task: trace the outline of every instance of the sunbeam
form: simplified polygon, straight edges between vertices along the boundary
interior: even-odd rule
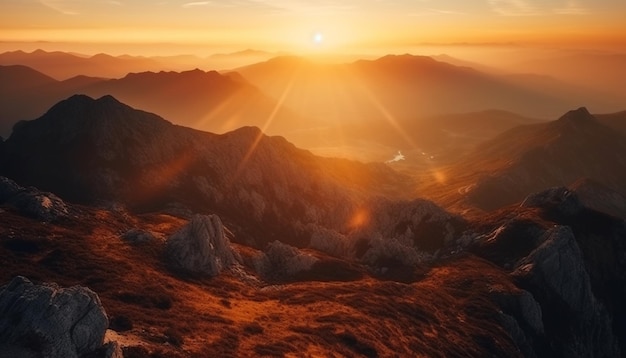
[[[257,148],[257,147],[265,134],[264,134],[267,129],[271,124],[279,111],[283,105],[293,86],[298,70],[296,70],[292,75],[283,92],[281,96],[275,105],[273,110],[261,128],[261,130],[253,141],[245,155],[243,157],[237,168],[233,177],[233,183],[237,180],[245,168],[245,167]]]

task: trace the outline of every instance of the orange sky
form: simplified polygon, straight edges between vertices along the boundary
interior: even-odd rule
[[[515,44],[626,50],[626,1],[610,0],[346,0],[181,0],[174,1],[120,0],[3,0],[0,4],[0,41],[4,41],[4,50],[14,44],[43,41],[80,45],[84,52],[103,52],[102,47],[137,54],[154,54],[192,52],[203,55],[218,51],[254,48],[272,51],[307,52],[397,52],[415,45],[460,43],[469,44]],[[316,33],[323,33],[323,41],[317,44],[313,39]]]

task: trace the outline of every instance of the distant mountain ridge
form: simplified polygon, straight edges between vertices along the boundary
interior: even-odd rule
[[[388,55],[375,60],[361,60],[348,64],[339,65],[319,64],[295,56],[274,58],[268,61],[236,69],[246,78],[267,93],[277,98],[284,94],[286,103],[294,109],[320,115],[330,115],[334,118],[368,118],[385,116],[385,112],[401,119],[448,113],[458,113],[492,109],[502,109],[533,117],[547,117],[561,113],[572,104],[565,98],[560,98],[558,94],[547,94],[519,86],[504,79],[466,67],[457,66],[425,56],[405,55]]]
[[[488,211],[518,202],[531,193],[555,186],[568,186],[583,178],[589,178],[619,193],[626,194],[626,136],[603,124],[590,114],[586,108],[580,108],[569,112],[552,122],[516,127],[480,145],[477,149],[447,171],[448,175],[452,178],[448,184],[450,192],[458,192],[469,204]]]
[[[0,66],[0,78],[7,80],[0,82],[0,93],[4,94],[0,99],[0,135],[8,136],[14,123],[20,120],[30,120],[43,114],[46,110],[57,102],[74,94],[85,94],[97,97],[113,95],[134,106],[156,113],[180,124],[215,132],[224,132],[246,125],[252,125],[263,127],[271,133],[283,133],[301,128],[304,118],[280,106],[253,86],[241,79],[231,75],[222,75],[214,71],[205,72],[197,69],[183,72],[151,72],[131,73],[119,79],[103,79],[81,76],[62,81],[58,81],[25,66]]]
[[[117,77],[122,76],[129,72],[138,71],[168,69],[163,63],[143,57],[116,57],[102,53],[85,57],[59,51],[49,52],[41,50],[37,50],[30,53],[22,51],[5,52],[0,54],[0,65],[25,65],[60,80],[64,80],[78,75],[82,75],[96,77]]]

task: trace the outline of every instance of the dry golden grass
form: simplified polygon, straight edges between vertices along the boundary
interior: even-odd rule
[[[170,271],[163,262],[163,241],[132,245],[122,240],[119,236],[131,228],[147,229],[163,239],[185,224],[185,220],[162,214],[133,216],[75,206],[73,217],[51,224],[43,224],[5,211],[0,213],[3,224],[0,228],[0,253],[3,268],[0,272],[0,281],[6,282],[16,275],[23,275],[38,281],[56,282],[61,285],[85,285],[98,293],[118,333],[110,334],[122,343],[127,357],[265,356],[276,357],[379,357],[402,356],[444,357],[455,356],[520,356],[513,343],[496,320],[498,309],[489,299],[493,291],[518,292],[507,275],[490,263],[470,255],[459,257],[424,270],[419,281],[408,283],[379,280],[362,273],[348,280],[334,281],[329,276],[322,281],[303,281],[264,287],[243,282],[237,274],[227,272],[216,278],[182,277]]]

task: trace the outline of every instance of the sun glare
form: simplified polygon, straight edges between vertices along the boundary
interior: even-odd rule
[[[319,44],[323,43],[324,39],[323,33],[317,32],[313,35],[313,39],[312,39],[315,44]]]

